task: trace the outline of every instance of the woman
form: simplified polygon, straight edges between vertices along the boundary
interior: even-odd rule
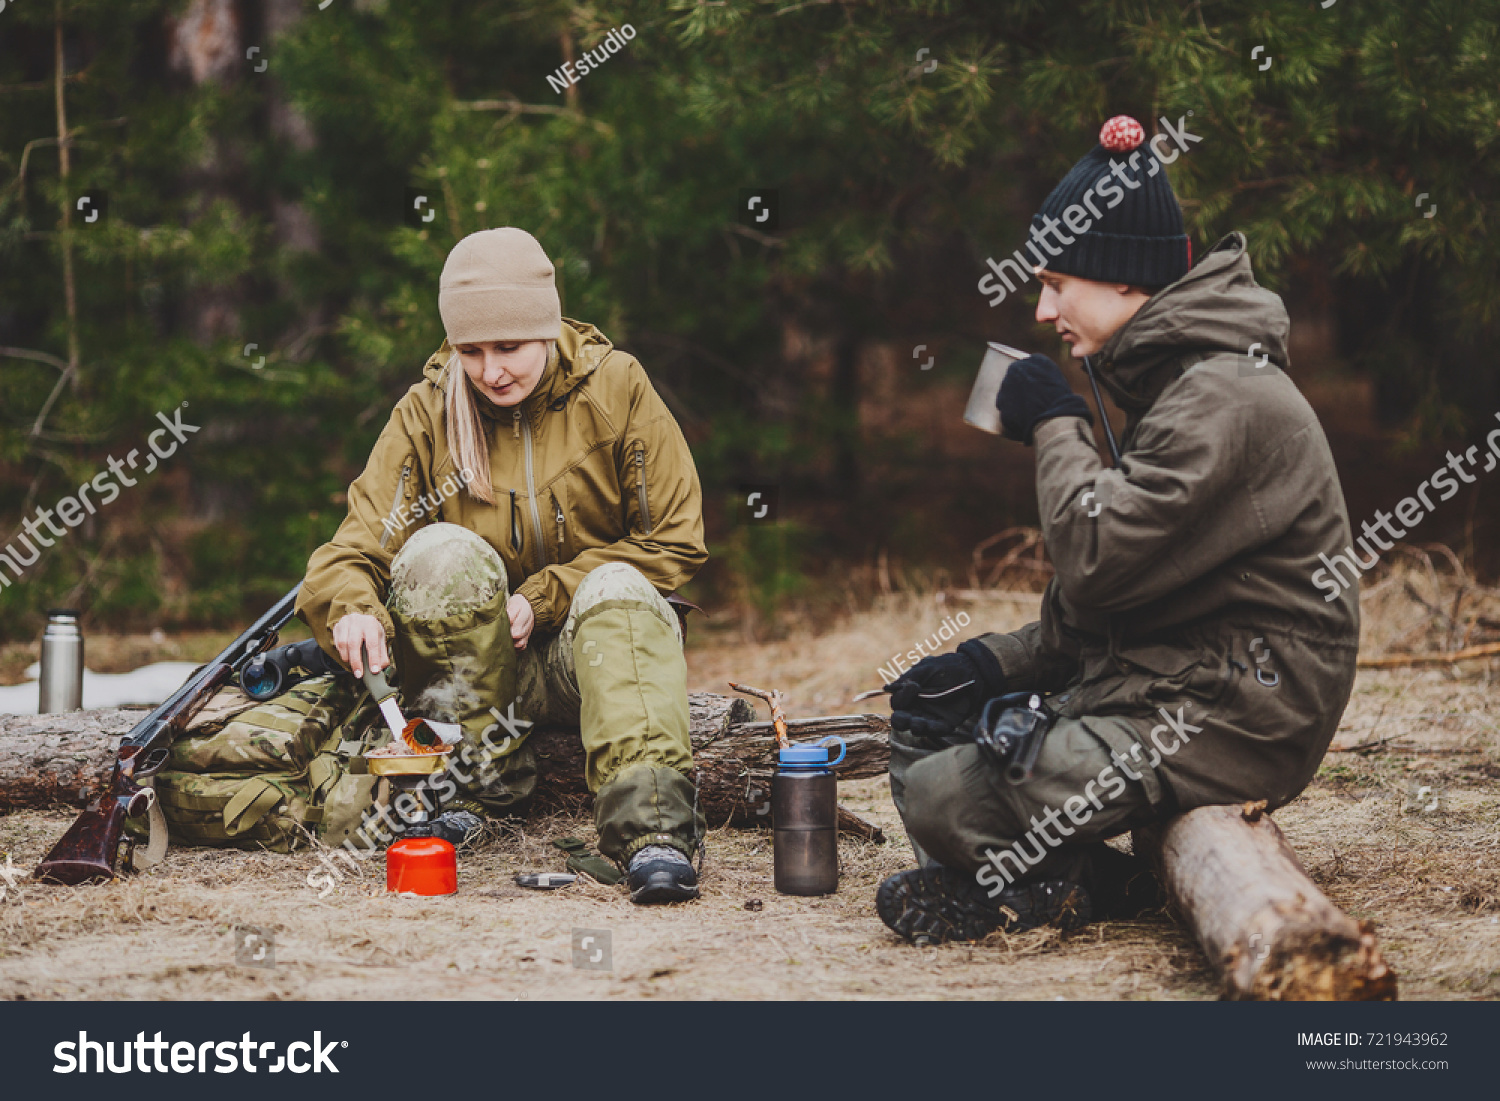
[[[481,763],[472,774],[455,771],[459,795],[438,817],[434,831],[461,837],[479,826],[478,813],[511,809],[531,795],[536,779],[535,756],[523,737],[528,723],[580,725],[601,851],[625,868],[634,902],[697,898],[697,880],[689,859],[702,830],[695,806],[681,627],[664,595],[687,583],[706,559],[699,483],[687,441],[640,366],[591,326],[562,318],[552,265],[536,238],[518,228],[472,233],[451,250],[440,279],[439,309],[448,337],[394,411],[362,475],[349,487],[349,513],[332,540],[313,553],[296,610],[324,647],[358,674],[394,663],[405,702],[437,689],[464,732],[464,759]]]

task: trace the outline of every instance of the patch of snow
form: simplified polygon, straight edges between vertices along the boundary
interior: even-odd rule
[[[189,662],[158,662],[126,673],[106,674],[84,670],[82,708],[87,709],[113,707],[129,704],[160,704],[181,686],[199,665]],[[19,715],[37,714],[39,704],[39,663],[35,663],[25,671],[30,683],[12,686],[0,686],[0,713]]]

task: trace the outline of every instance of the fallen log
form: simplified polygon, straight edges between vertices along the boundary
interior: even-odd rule
[[[770,783],[777,749],[773,723],[753,720],[754,713],[749,701],[707,693],[689,693],[690,729],[701,809],[710,826],[770,826]],[[845,739],[849,751],[835,771],[844,780],[876,777],[887,772],[889,721],[877,715],[848,715],[788,720],[788,736],[794,741],[814,741],[834,734]],[[584,780],[584,751],[576,731],[544,729],[533,734],[531,743],[539,756],[538,806],[542,808],[579,808],[591,801]],[[884,840],[879,828],[840,807],[840,829],[874,840]]]
[[[145,713],[118,709],[106,709],[27,716],[0,716],[0,809],[61,805],[82,806],[99,793],[113,763],[115,751],[123,738]]]
[[[120,742],[149,711],[150,707],[123,707],[20,716],[0,714],[0,810],[64,805],[82,807],[102,793],[109,779]],[[218,723],[255,704],[236,690],[224,689],[189,724],[190,731]]]
[[[1235,806],[1202,807],[1134,835],[1135,851],[1153,857],[1172,903],[1190,928],[1222,980],[1226,997],[1239,1000],[1395,1000],[1398,976],[1383,960],[1370,922],[1356,922],[1336,907],[1312,882],[1283,835],[1259,802]]]
[[[121,738],[146,713],[140,710],[102,709],[33,716],[0,716],[0,809],[58,805],[83,806],[103,790]],[[710,825],[769,826],[769,792],[776,747],[770,722],[756,722],[749,701],[709,693],[690,693],[689,714],[701,808]],[[576,730],[538,728],[529,737],[540,764],[536,806],[538,810],[583,809],[593,801],[584,780],[584,750]],[[842,780],[882,776],[888,761],[888,721],[873,714],[789,720],[788,731],[794,741],[810,741],[835,734],[845,739],[849,753],[836,769]],[[200,729],[250,705],[242,696],[226,690],[188,728]],[[877,827],[840,807],[840,828],[871,839],[884,840]]]

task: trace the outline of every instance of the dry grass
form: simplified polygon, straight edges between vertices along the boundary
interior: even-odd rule
[[[510,882],[516,871],[561,869],[552,837],[593,834],[587,819],[561,817],[502,827],[461,860],[461,889],[449,899],[421,900],[388,896],[378,859],[351,872],[321,899],[323,865],[309,852],[287,855],[179,849],[152,874],[104,886],[73,889],[21,884],[0,901],[0,996],[11,998],[683,998],[1202,999],[1216,995],[1213,977],[1191,938],[1168,919],[1094,925],[1071,937],[1040,931],[968,945],[913,949],[887,933],[872,910],[879,879],[909,864],[910,854],[883,779],[842,785],[849,806],[884,826],[891,840],[883,846],[843,839],[841,890],[825,899],[778,896],[771,887],[768,833],[720,830],[710,834],[703,901],[682,907],[634,908],[619,890],[584,882],[558,892],[526,892]],[[1316,881],[1350,914],[1375,921],[1406,998],[1493,998],[1500,994],[1500,703],[1494,691],[1500,660],[1448,667],[1363,671],[1332,751],[1308,793],[1276,816]],[[807,624],[776,642],[747,642],[733,630],[696,631],[689,657],[692,687],[721,691],[729,678],[786,690],[793,716],[848,711],[853,694],[878,683],[876,669],[963,610],[973,619],[969,631],[1012,629],[1035,614],[1034,594],[895,594],[830,623]],[[1405,558],[1367,591],[1366,644],[1372,650],[1405,650],[1483,642],[1495,595],[1443,567]],[[69,821],[62,813],[24,812],[0,818],[0,849],[28,869]],[[613,970],[585,971],[571,965],[574,929],[607,929],[612,937]],[[275,938],[275,968],[237,966],[231,930],[240,924],[268,930]]]

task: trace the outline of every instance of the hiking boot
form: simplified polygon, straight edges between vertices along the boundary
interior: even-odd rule
[[[1124,921],[1141,919],[1161,912],[1167,904],[1167,899],[1150,861],[1145,858],[1122,852],[1102,842],[1082,846],[1088,857],[1088,867],[1083,876],[1091,903],[1092,915],[1095,920]]]
[[[877,890],[876,909],[885,924],[913,944],[930,944],[953,940],[979,940],[998,929],[1015,933],[1053,923],[1067,932],[1086,924],[1091,919],[1089,895],[1078,883],[1055,879],[1015,884],[992,899],[971,875],[938,865],[901,872],[886,879]]]
[[[476,840],[481,835],[484,825],[483,820],[471,811],[451,808],[441,812],[427,822],[415,825],[405,830],[405,837],[434,837],[451,842],[456,848]]]
[[[642,904],[692,900],[699,897],[697,875],[687,857],[676,848],[660,845],[649,845],[636,852],[630,860],[627,875],[627,884],[632,902]]]

